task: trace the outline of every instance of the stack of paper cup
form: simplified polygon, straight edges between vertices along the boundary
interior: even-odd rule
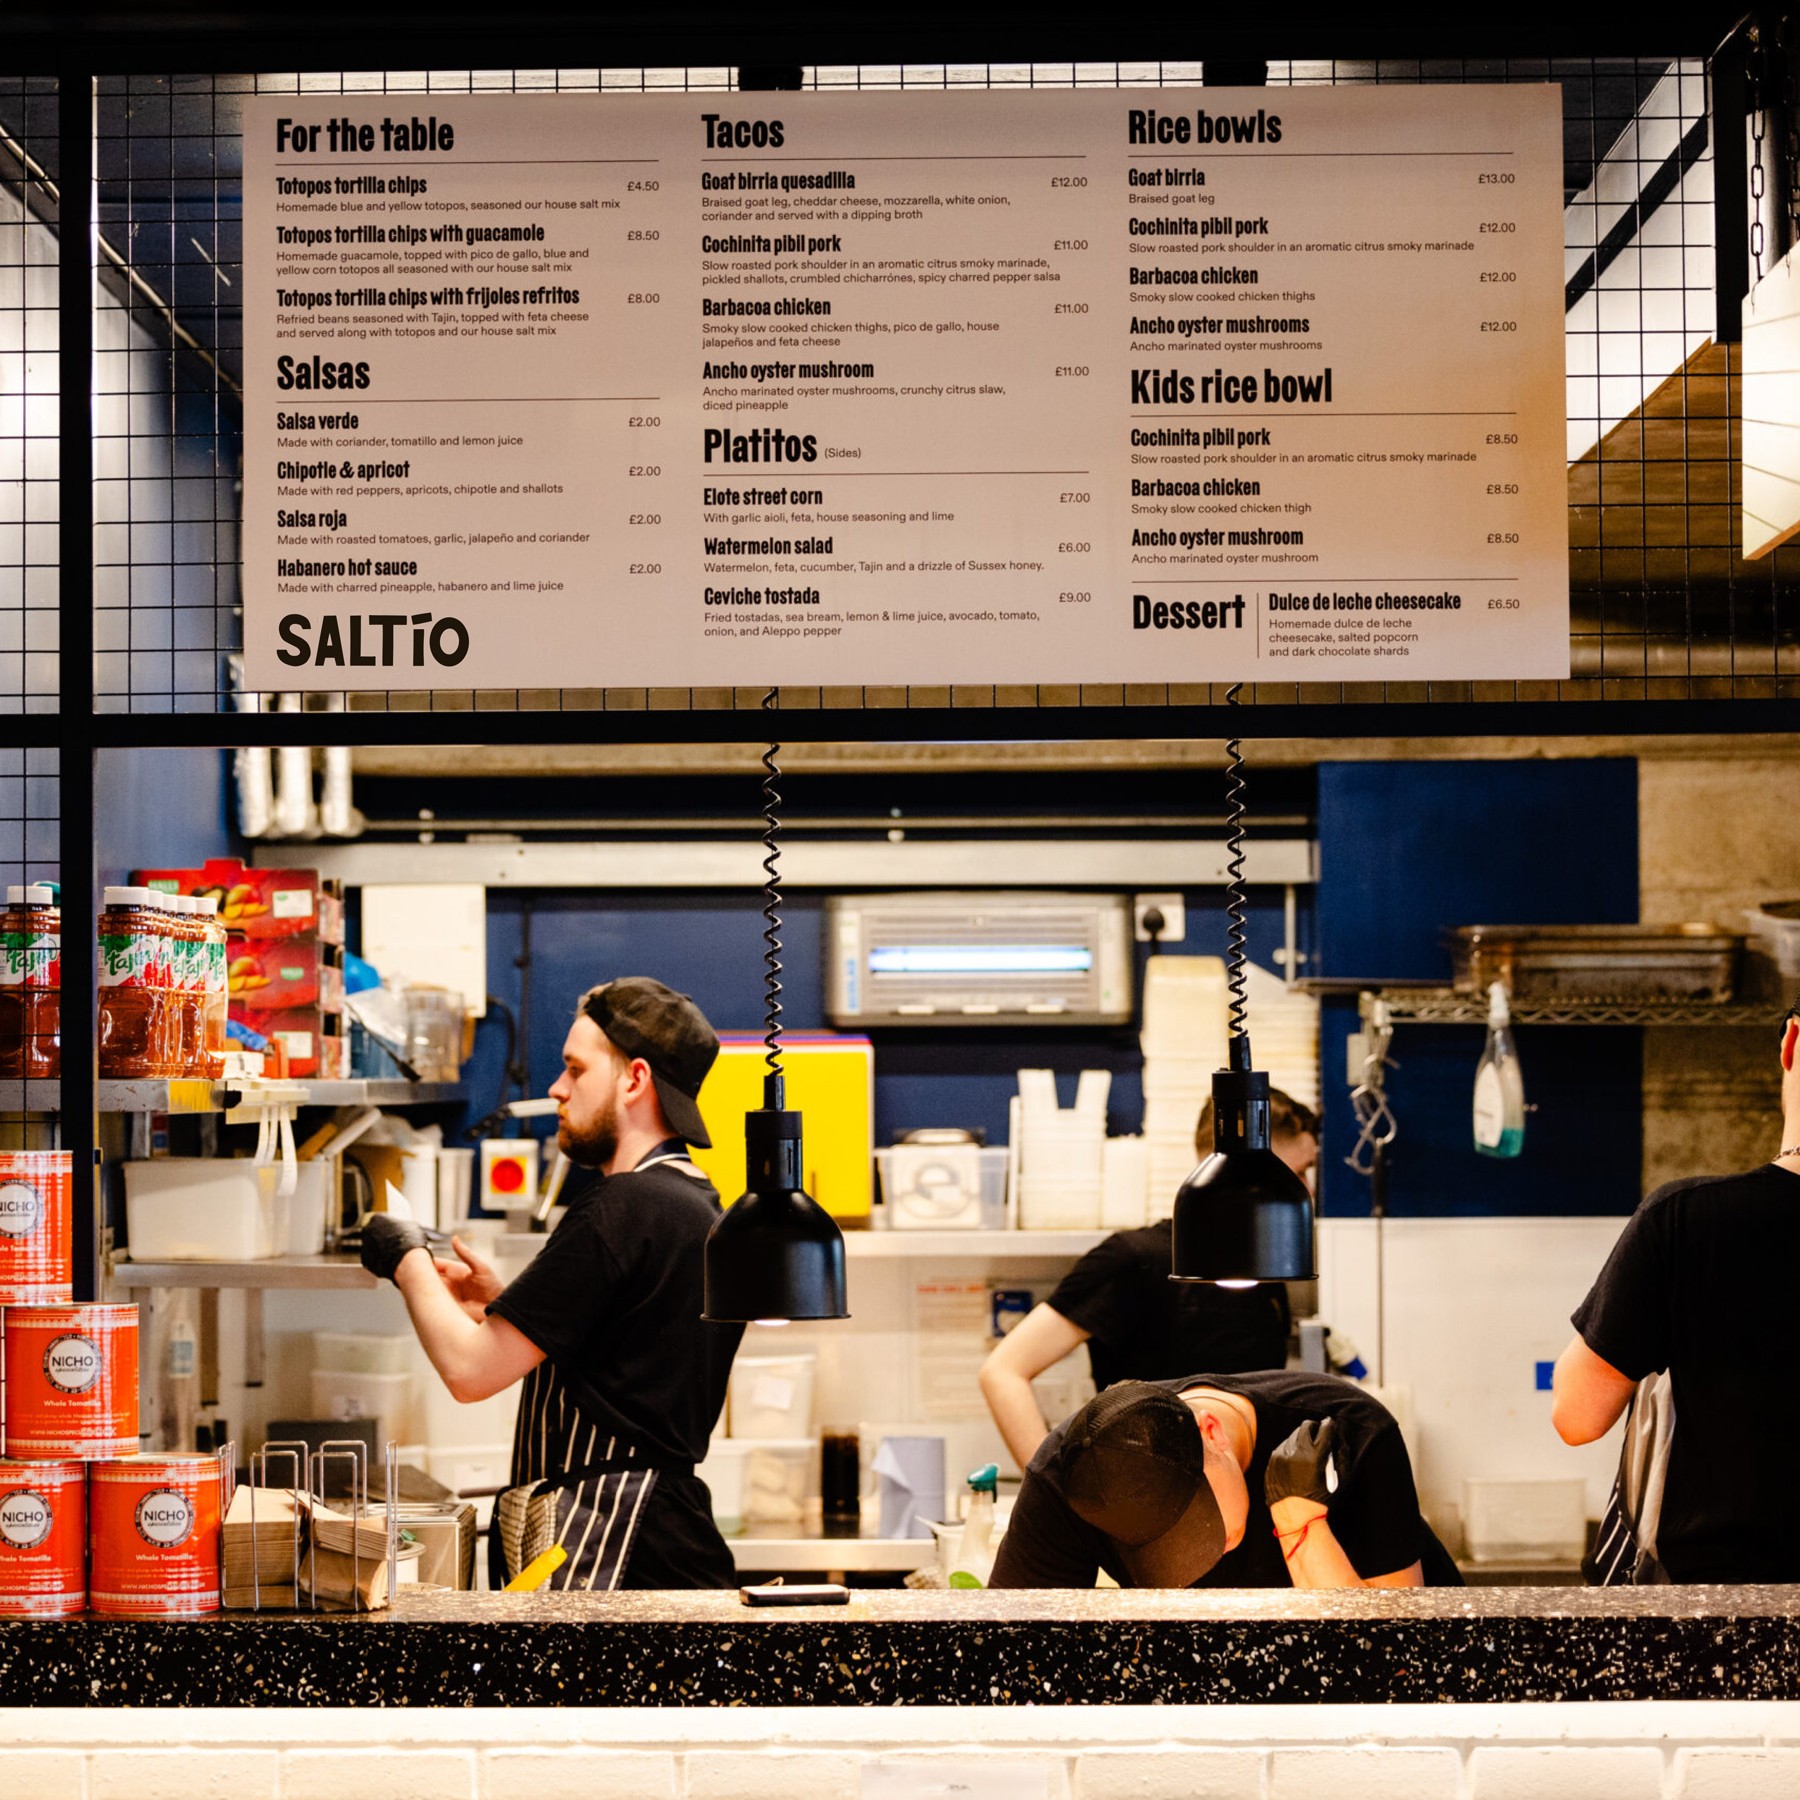
[[[1246,990],[1256,1067],[1267,1072],[1272,1086],[1314,1110],[1319,1105],[1319,1001],[1312,996],[1290,990],[1279,976],[1249,963]]]
[[[1075,1106],[1065,1110],[1058,1105],[1052,1070],[1020,1070],[1018,1225],[1024,1230],[1092,1229],[1100,1225],[1107,1098],[1110,1091],[1110,1072],[1084,1069],[1079,1076]]]
[[[1144,989],[1143,1076],[1149,1217],[1168,1217],[1178,1188],[1196,1166],[1195,1133],[1199,1112],[1211,1093],[1212,1076],[1227,1065],[1227,995],[1224,962],[1217,958],[1156,955],[1147,964]]]

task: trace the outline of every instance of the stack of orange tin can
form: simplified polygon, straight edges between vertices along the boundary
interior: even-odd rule
[[[130,1616],[185,1616],[219,1610],[222,1470],[214,1457],[139,1455],[139,1320],[136,1306],[72,1302],[70,1155],[53,1151],[0,1151],[0,1509],[0,1617],[58,1616],[85,1611]]]

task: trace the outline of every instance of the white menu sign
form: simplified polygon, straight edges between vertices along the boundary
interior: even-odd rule
[[[255,685],[342,688],[1545,678],[1569,673],[1559,90],[1549,86],[940,93],[261,97],[245,102],[245,635]]]

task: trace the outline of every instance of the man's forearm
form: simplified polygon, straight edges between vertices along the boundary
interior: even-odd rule
[[[1415,1570],[1406,1572],[1410,1578],[1365,1579],[1357,1571],[1330,1528],[1327,1512],[1313,1502],[1292,1499],[1279,1502],[1271,1510],[1290,1579],[1297,1589],[1362,1588],[1398,1585],[1419,1585]]]
[[[422,1249],[407,1253],[393,1276],[425,1353],[455,1399],[466,1402],[485,1398],[516,1380],[523,1369],[511,1369],[497,1360],[489,1326],[472,1319],[439,1274],[429,1253]]]
[[[1293,1499],[1278,1502],[1271,1511],[1290,1580],[1296,1588],[1341,1588],[1365,1585],[1331,1531],[1326,1510],[1312,1502]]]

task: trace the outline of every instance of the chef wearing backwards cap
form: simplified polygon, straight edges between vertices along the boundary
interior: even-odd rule
[[[1031,1460],[991,1575],[992,1588],[1091,1587],[1101,1569],[1127,1587],[1403,1587],[1462,1583],[1454,1563],[1420,1515],[1407,1452],[1394,1417],[1355,1382],[1300,1370],[1115,1383],[1050,1433]]]

